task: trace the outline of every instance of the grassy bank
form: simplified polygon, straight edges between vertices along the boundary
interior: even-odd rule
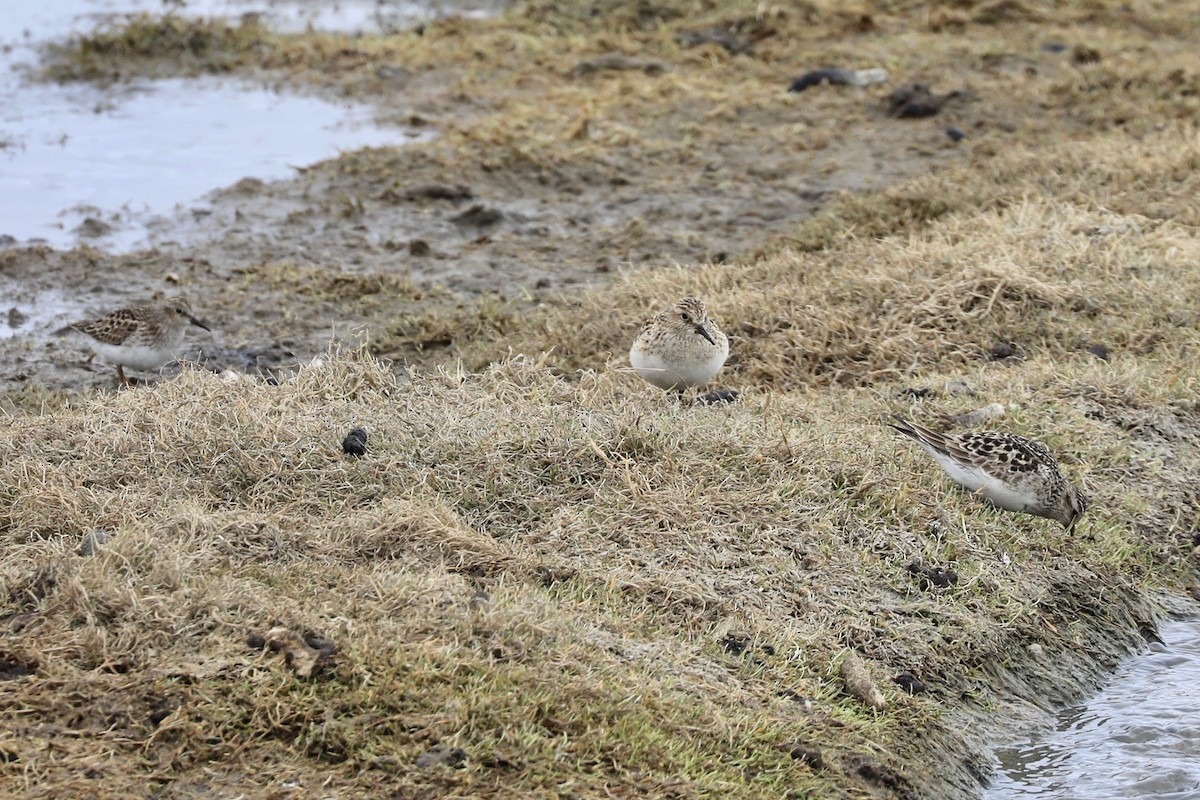
[[[1080,2],[1049,12],[1006,1],[938,11],[808,4],[798,9],[620,4],[589,13],[525,5],[494,21],[435,23],[421,35],[369,38],[211,34],[224,70],[291,69],[300,78],[374,87],[381,65],[447,71],[447,84],[489,101],[442,140],[362,179],[380,190],[416,158],[504,176],[521,163],[555,174],[585,175],[613,150],[676,171],[698,150],[745,135],[762,148],[781,128],[741,123],[784,113],[777,79],[819,58],[971,80],[986,120],[1019,119],[1017,131],[981,125],[962,164],[888,189],[832,199],[814,219],[724,262],[626,272],[608,285],[527,304],[495,300],[397,308],[372,333],[370,351],[332,352],[278,385],[188,371],[176,380],[0,417],[0,771],[0,793],[30,796],[286,796],[298,790],[341,797],[964,797],[978,789],[995,720],[1020,703],[1074,699],[1154,629],[1156,593],[1196,591],[1198,559],[1200,240],[1196,74],[1181,60],[1195,21],[1171,3],[1139,10]],[[1089,511],[1072,538],[1047,521],[1000,513],[953,489],[922,453],[881,424],[890,411],[934,423],[993,403],[1006,408],[990,425],[1043,440],[1090,496]],[[720,384],[744,391],[741,403],[716,409],[677,402],[626,374],[624,352],[645,315],[684,294],[700,295],[735,341]],[[573,65],[609,51],[667,62],[676,77],[665,83],[641,70],[580,81]],[[845,124],[883,124],[862,95],[822,92],[811,107]],[[708,25],[754,39],[754,57],[679,44],[680,32]],[[178,49],[143,46],[115,58],[125,71],[179,71]],[[855,653],[885,699],[874,709],[847,689],[840,666]],[[1045,38],[1070,45],[1054,71],[1027,72],[1029,50]],[[349,460],[339,442],[355,424],[370,429],[368,455]],[[583,128],[553,124],[550,107],[587,107]],[[958,582],[938,588],[911,571],[913,565],[956,572]],[[410,379],[376,356],[421,362]],[[352,172],[358,155],[324,168]],[[693,139],[669,136],[683,118]],[[98,530],[105,542],[76,552]]]

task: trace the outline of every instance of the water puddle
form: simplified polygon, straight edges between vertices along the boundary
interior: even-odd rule
[[[363,146],[402,144],[430,134],[374,124],[372,109],[211,78],[136,82],[106,89],[84,84],[60,85],[34,82],[25,77],[26,66],[37,63],[40,45],[93,29],[114,15],[140,11],[235,17],[260,12],[268,23],[286,29],[386,30],[451,11],[479,14],[488,12],[486,3],[475,7],[360,0],[333,2],[253,0],[199,0],[192,2],[153,0],[58,0],[52,3],[0,0],[0,123],[0,245],[42,241],[60,248],[87,242],[118,252],[147,241],[147,224],[211,190],[250,176],[268,180],[291,176],[294,169]]]
[[[1148,653],[1130,659],[1114,675],[1108,687],[1085,704],[1061,712],[1056,729],[1022,745],[996,750],[1001,766],[983,800],[1015,800],[1029,798],[1147,798],[1170,800],[1200,797],[1200,620],[1167,623],[1160,632],[1165,644],[1152,647]]]

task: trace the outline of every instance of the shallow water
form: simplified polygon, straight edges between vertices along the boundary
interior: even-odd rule
[[[1153,646],[1148,653],[1131,658],[1116,671],[1108,687],[1086,703],[1060,713],[1057,728],[1022,745],[997,750],[1001,766],[984,800],[1016,800],[1020,798],[1153,798],[1157,800],[1200,798],[1200,620],[1167,623],[1160,632],[1165,644]]]
[[[52,3],[0,0],[0,193],[0,235],[7,244],[41,241],[63,248],[85,241],[113,250],[125,250],[146,240],[148,222],[210,191],[249,176],[265,179],[288,177],[296,168],[363,146],[405,143],[419,136],[413,131],[374,124],[372,110],[215,78],[135,82],[105,89],[86,84],[55,85],[28,80],[27,68],[37,62],[40,45],[93,29],[117,13],[164,10],[163,0],[56,0]],[[312,27],[353,31],[387,29],[449,10],[444,4],[387,3],[374,0],[347,2],[272,2],[268,0],[207,0],[166,5],[175,13],[236,16],[249,11],[262,12],[268,23],[285,29]]]

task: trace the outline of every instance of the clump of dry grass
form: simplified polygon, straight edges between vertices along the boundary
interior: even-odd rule
[[[729,365],[719,380],[741,386],[866,385],[907,380],[1008,354],[1080,361],[1094,358],[1085,348],[1099,344],[1131,358],[1167,358],[1195,342],[1200,278],[1190,266],[1200,261],[1194,228],[1200,221],[1195,204],[1183,202],[1164,211],[1163,198],[1186,198],[1196,193],[1200,145],[1191,129],[1169,131],[1137,143],[1115,134],[1065,148],[1016,151],[984,164],[953,169],[874,194],[849,197],[802,225],[796,238],[780,240],[745,261],[629,274],[626,279],[578,297],[567,297],[513,326],[513,313],[493,303],[397,321],[392,337],[378,341],[380,352],[402,353],[406,337],[427,327],[456,331],[449,354],[473,369],[508,352],[552,351],[551,363],[565,371],[621,362],[640,321],[679,295],[701,295],[735,340]],[[945,206],[937,215],[897,216],[898,207],[931,208]],[[822,239],[821,247],[807,246],[813,231]]]
[[[989,671],[1033,640],[1056,652],[1097,631],[1067,611],[1099,591],[1124,592],[1131,574],[1186,579],[1188,543],[1158,521],[1195,503],[1187,488],[1198,465],[1187,369],[1168,387],[1135,370],[1092,361],[983,367],[963,375],[983,397],[1007,402],[1013,426],[1065,453],[1094,496],[1089,539],[1066,540],[1043,520],[1000,514],[950,490],[927,462],[876,421],[881,412],[902,407],[868,391],[752,393],[734,408],[706,408],[674,403],[620,370],[559,379],[544,364],[518,358],[474,375],[447,373],[398,380],[390,369],[358,354],[332,354],[279,386],[192,372],[156,387],[100,397],[85,407],[3,422],[0,516],[4,659],[25,673],[0,684],[0,704],[18,723],[8,731],[0,784],[15,792],[32,770],[54,791],[77,791],[99,779],[114,793],[141,783],[258,786],[327,776],[352,794],[368,792],[385,774],[402,774],[413,790],[510,797],[569,784],[588,797],[607,787],[629,792],[755,796],[865,791],[885,773],[906,793],[941,793],[947,787],[908,763],[924,747],[913,726],[957,741],[941,703],[970,686],[985,692]],[[292,674],[281,656],[246,643],[279,625],[337,647],[328,666],[311,681]],[[845,647],[858,651],[884,683],[885,709],[870,714],[844,692],[836,668]],[[914,561],[953,566],[964,578],[949,591],[922,591],[906,569]],[[347,428],[362,423],[371,430],[367,457],[347,460],[338,446]],[[885,681],[907,669],[936,687],[927,699],[908,698]],[[1159,419],[1171,414],[1178,433],[1171,439],[1111,420]],[[74,555],[75,544],[93,528],[116,534],[93,558]],[[1131,633],[1116,624],[1094,643],[1115,657]],[[792,753],[802,746],[824,752],[821,771]],[[38,740],[61,749],[53,765],[39,757]],[[1129,599],[1122,613],[1147,614]]]

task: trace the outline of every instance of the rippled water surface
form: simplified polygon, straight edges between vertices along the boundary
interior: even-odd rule
[[[405,143],[416,135],[398,128],[374,125],[370,109],[218,79],[145,81],[105,88],[84,84],[53,85],[28,79],[28,70],[38,62],[41,45],[94,29],[117,14],[144,11],[210,16],[260,12],[272,26],[288,29],[384,30],[449,10],[449,4],[350,0],[339,2],[274,2],[270,0],[201,0],[165,3],[161,0],[0,0],[0,159],[0,235],[8,243],[42,240],[59,247],[89,240],[110,249],[124,249],[146,238],[147,220],[247,176],[267,179],[287,177],[295,169],[361,146]]]
[[[1200,798],[1200,620],[1168,623],[1160,631],[1165,644],[1154,646],[1150,652],[1131,658],[1116,673],[1106,689],[1086,703],[1061,713],[1057,729],[1027,743],[996,751],[1002,765],[991,788],[984,794],[985,800],[1013,800],[1019,798],[1066,798],[1088,800],[1103,798],[1147,798],[1179,800]]]

